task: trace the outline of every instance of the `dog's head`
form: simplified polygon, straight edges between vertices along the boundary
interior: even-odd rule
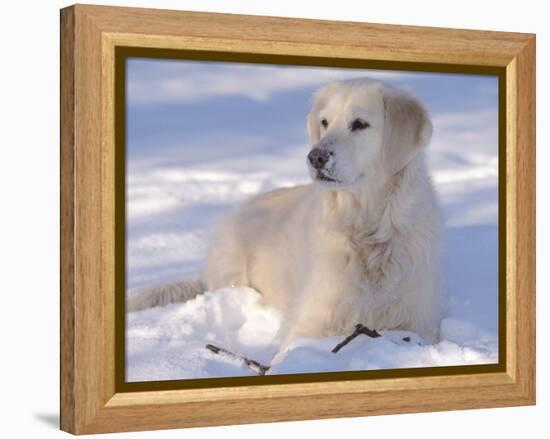
[[[327,187],[334,188],[366,183],[384,176],[391,176],[402,170],[429,142],[432,134],[432,125],[426,111],[417,99],[405,92],[367,79],[358,79],[333,82],[320,89],[315,95],[312,109],[308,116],[307,126],[312,148],[307,157],[307,161],[311,176],[314,180]]]

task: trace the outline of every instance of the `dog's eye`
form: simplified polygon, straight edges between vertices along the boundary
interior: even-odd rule
[[[351,131],[355,131],[365,129],[371,126],[370,125],[370,124],[362,119],[358,119],[360,118],[356,119],[355,119],[350,126]]]
[[[324,117],[321,121],[321,125],[325,128],[329,127],[328,126],[328,122]]]

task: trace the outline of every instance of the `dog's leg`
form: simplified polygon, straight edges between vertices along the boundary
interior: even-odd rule
[[[128,298],[126,309],[129,312],[142,310],[158,306],[163,306],[171,303],[180,302],[184,302],[191,299],[204,292],[204,289],[201,281],[196,280],[194,281],[186,281],[156,285],[143,289],[134,295]]]

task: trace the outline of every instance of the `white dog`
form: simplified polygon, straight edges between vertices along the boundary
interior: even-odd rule
[[[284,320],[280,334],[281,347],[286,347],[298,337],[349,334],[358,322],[372,329],[400,329],[414,331],[429,343],[438,339],[441,301],[439,247],[442,227],[438,205],[424,161],[423,149],[431,140],[432,126],[426,111],[417,99],[407,93],[367,79],[331,82],[316,93],[307,124],[312,148],[306,160],[314,183],[274,191],[256,196],[224,219],[211,241],[204,271],[199,281],[156,286],[145,290],[129,300],[128,310],[136,310],[177,301],[187,300],[206,290],[210,291],[229,286],[248,286],[260,292],[264,303],[281,309]]]

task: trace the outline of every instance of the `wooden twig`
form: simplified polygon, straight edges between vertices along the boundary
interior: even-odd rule
[[[245,363],[245,365],[257,373],[258,375],[263,376],[270,368],[270,366],[266,366],[256,361],[235,353],[229,351],[211,344],[206,344],[205,348],[216,354],[220,355],[224,355],[230,358],[237,359]]]
[[[216,354],[225,356],[232,359],[236,359],[241,361],[248,367],[262,377],[270,368],[270,366],[263,365],[255,360],[252,360],[242,355],[234,353],[223,348],[210,344],[206,344],[205,348]],[[352,334],[347,337],[332,349],[331,353],[336,353],[358,336],[362,334],[372,338],[377,338],[382,336],[378,331],[372,330],[360,323],[355,326],[355,329]],[[410,342],[410,337],[403,337],[403,341]]]
[[[361,334],[364,334],[372,338],[376,338],[382,336],[376,330],[372,330],[365,326],[359,323],[355,327],[355,329],[353,333],[347,337],[340,343],[333,348],[332,353],[336,353],[354,339]]]

